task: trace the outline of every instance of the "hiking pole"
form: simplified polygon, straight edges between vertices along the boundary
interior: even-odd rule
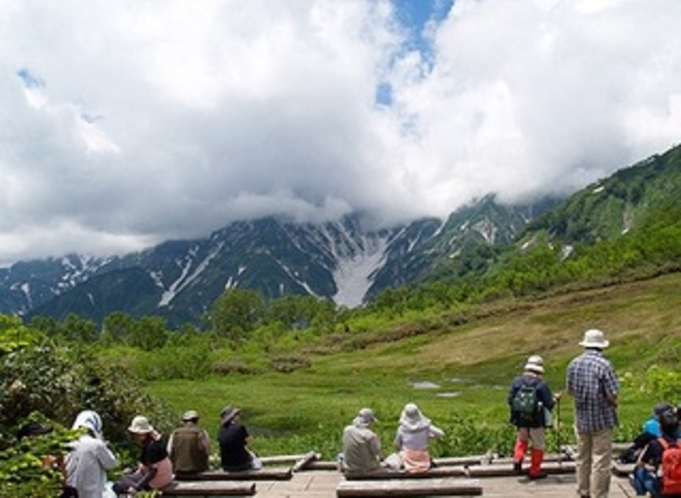
[[[559,461],[559,466],[562,466],[563,460],[562,456],[563,456],[562,442],[561,433],[562,429],[560,408],[561,404],[561,396],[559,395],[556,399],[556,418],[555,422],[556,430],[556,435],[558,450],[560,456]]]
[[[630,495],[622,484],[621,482],[617,481],[617,484],[625,496],[625,497],[630,498],[632,498],[632,495]]]

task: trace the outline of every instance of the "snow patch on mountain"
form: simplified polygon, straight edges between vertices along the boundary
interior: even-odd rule
[[[167,306],[174,298],[177,295],[203,273],[210,263],[221,251],[223,244],[220,243],[210,252],[204,260],[200,262],[192,273],[189,272],[192,266],[193,260],[190,258],[187,263],[182,269],[182,273],[178,279],[170,285],[169,289],[163,293],[158,305],[160,307]]]
[[[285,265],[280,263],[281,268],[286,272],[288,276],[306,290],[306,292],[310,295],[318,297],[316,293],[313,290],[306,282],[299,278],[298,274]],[[283,286],[280,286],[280,291],[283,295]]]
[[[371,275],[381,268],[385,262],[384,256],[387,245],[387,239],[380,239],[369,245],[371,249],[366,252],[359,252],[350,257],[338,257],[337,266],[332,275],[338,291],[332,298],[336,304],[352,308],[362,305],[364,297],[371,286]]]

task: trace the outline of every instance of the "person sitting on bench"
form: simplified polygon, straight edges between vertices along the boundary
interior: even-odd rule
[[[177,476],[190,476],[208,470],[209,466],[209,457],[211,453],[211,447],[209,438],[207,432],[198,425],[199,415],[195,410],[189,410],[182,416],[182,426],[174,430],[171,434],[168,441],[168,453],[172,462],[174,471]]]
[[[424,416],[417,405],[413,403],[407,403],[402,411],[394,443],[398,450],[402,468],[409,472],[426,472],[431,466],[431,459],[429,451],[429,443],[431,438],[441,438],[445,435],[442,430],[431,424],[431,420]]]
[[[373,424],[377,421],[373,411],[369,408],[362,408],[354,419],[352,423],[344,428],[342,438],[342,461],[341,470],[352,472],[371,472],[377,470],[381,467],[380,459],[381,445],[379,437],[371,428]]]
[[[240,421],[241,409],[228,405],[223,408],[220,415],[222,424],[218,432],[217,438],[220,446],[221,468],[226,471],[235,472],[260,469],[262,465],[260,461],[252,451],[248,448],[249,437],[249,433],[247,429]]]

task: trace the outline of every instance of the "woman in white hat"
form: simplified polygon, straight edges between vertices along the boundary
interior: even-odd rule
[[[140,455],[138,468],[136,472],[123,476],[121,480],[114,485],[113,490],[119,494],[135,494],[139,491],[164,488],[173,480],[173,471],[165,443],[161,440],[161,435],[155,430],[146,417],[136,415],[128,428],[128,432],[133,435],[142,449]]]
[[[429,451],[429,443],[431,438],[441,438],[445,435],[442,430],[432,424],[430,420],[424,416],[417,405],[413,403],[407,403],[402,411],[394,443],[399,452],[402,468],[411,473],[426,472],[431,466],[431,459]]]

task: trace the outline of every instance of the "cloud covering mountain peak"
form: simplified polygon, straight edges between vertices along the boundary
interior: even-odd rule
[[[372,212],[385,226],[425,215],[443,216],[474,198],[496,191],[501,200],[518,200],[552,192],[568,192],[678,142],[681,125],[681,34],[681,4],[673,0],[652,0],[648,2],[519,0],[515,2],[457,0],[447,13],[438,12],[419,34],[429,50],[414,47],[411,28],[405,25],[400,2],[312,0],[238,2],[234,1],[62,2],[0,2],[0,66],[7,77],[0,89],[3,134],[0,143],[0,176],[4,182],[0,205],[0,262],[78,251],[99,254],[131,251],[166,239],[199,237],[231,221],[283,214],[301,221],[329,221],[355,211]],[[381,87],[391,98],[376,98]]]

